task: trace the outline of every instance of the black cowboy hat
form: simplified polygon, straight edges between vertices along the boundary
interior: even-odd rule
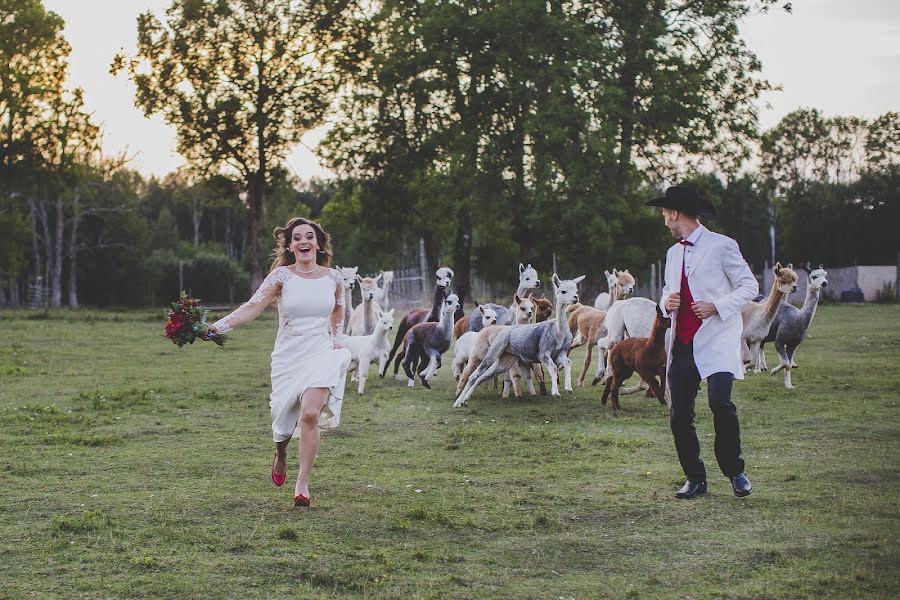
[[[715,209],[709,201],[699,196],[693,187],[685,185],[676,185],[668,188],[665,193],[664,197],[651,200],[646,202],[646,206],[650,206],[667,208],[691,215],[700,216],[710,216],[715,215]]]

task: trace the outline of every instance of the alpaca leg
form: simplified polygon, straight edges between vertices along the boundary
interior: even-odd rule
[[[426,389],[432,389],[429,383],[429,379],[433,378],[438,366],[438,358],[433,354],[431,354],[430,359],[426,367],[419,373],[421,382]]]
[[[461,355],[456,355],[451,365],[452,373],[455,381],[459,382],[463,366],[463,364],[467,361],[468,357],[463,354]]]
[[[596,385],[602,379],[605,374],[606,368],[606,357],[608,350],[606,346],[607,340],[604,338],[597,343],[597,369],[594,378],[592,382],[592,386]]]
[[[606,405],[613,385],[615,385],[615,376],[609,376],[606,380],[603,393],[601,399],[601,404]]]
[[[522,395],[521,389],[522,371],[518,362],[515,362],[507,373],[511,373],[512,381],[513,391],[515,398],[519,399]]]
[[[779,366],[773,369],[769,374],[774,375],[780,371],[788,367],[790,364],[786,355],[784,344],[776,340],[775,343],[776,351],[779,356],[780,362]]]
[[[408,381],[408,387],[412,388],[415,384],[414,375],[418,365],[418,358],[416,349],[410,345],[407,349],[403,357],[402,365],[405,373],[406,373]]]
[[[461,394],[473,374],[481,363],[481,360],[471,355],[467,364],[461,375],[457,388],[457,395]]]
[[[795,389],[791,382],[791,373],[793,366],[793,356],[797,346],[788,346],[786,349],[786,360],[787,365],[785,369],[785,387],[788,389]]]
[[[572,372],[572,362],[567,355],[561,354],[557,360],[557,364],[563,367],[564,375],[564,390],[569,393],[573,393],[571,370]]]
[[[655,376],[647,378],[647,381],[649,389],[653,395],[661,404],[665,404],[663,393],[656,380]]]
[[[551,379],[551,396],[556,397],[560,397],[560,394],[558,384],[558,369],[556,364],[549,355],[541,356],[541,362],[547,367],[550,379]]]
[[[758,370],[764,373],[768,371],[765,354],[765,342],[761,343],[759,348],[758,363]]]
[[[541,396],[546,396],[547,392],[543,367],[541,363],[535,363],[531,365],[532,371],[539,384],[540,392]]]
[[[388,361],[388,353],[384,351],[381,355],[379,359],[379,363],[378,372],[382,378],[386,369]]]
[[[366,383],[368,378],[368,371],[370,367],[370,363],[368,359],[364,358],[359,364],[358,373],[359,377],[358,378],[359,383],[358,386],[358,395],[364,395]]]
[[[499,360],[490,365],[486,365],[483,361],[471,376],[465,388],[454,403],[454,407],[459,407],[465,404],[479,385],[501,373],[503,369],[502,360]]]
[[[579,387],[583,386],[585,378],[591,363],[594,344],[587,344],[587,348],[583,364],[583,370],[578,382]]]
[[[524,374],[524,375],[529,393],[531,396],[535,396],[536,392],[533,381],[533,370],[535,365],[531,365],[523,363],[520,363],[520,369]],[[543,374],[542,369],[540,374]]]
[[[508,398],[510,388],[512,383],[511,376],[508,371],[504,376],[503,386],[501,396],[504,400]]]

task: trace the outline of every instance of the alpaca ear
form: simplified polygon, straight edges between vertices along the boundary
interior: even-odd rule
[[[782,266],[780,262],[776,262],[776,264],[773,269],[775,274],[778,274],[783,267]]]
[[[802,269],[806,271],[810,275],[812,270],[811,270],[809,262],[807,261],[808,262],[802,265],[801,264]]]
[[[824,267],[821,263],[818,268],[822,270],[824,270]]]
[[[515,303],[517,304],[521,304],[522,301],[520,297],[516,294],[514,297],[515,299]]]
[[[483,317],[485,314],[484,306],[479,304],[478,307],[478,309],[481,313]]]
[[[396,310],[392,308],[391,310],[387,311],[387,313],[384,313],[390,316],[393,316],[394,314],[394,310]]]
[[[793,264],[791,263],[789,263],[786,268],[790,270],[793,270]]]
[[[610,278],[608,277],[612,274],[607,270],[605,270],[604,273],[605,277]]]
[[[557,274],[553,273],[552,277],[552,281],[555,287],[559,287],[560,280]]]
[[[525,268],[525,267],[522,262],[519,265],[519,273],[520,275],[524,272]]]
[[[362,283],[363,280],[361,276],[357,274],[356,277],[357,281],[360,283]]]
[[[576,283],[576,285],[586,278],[584,277],[586,276],[582,275],[572,280],[575,285]]]
[[[622,273],[629,273],[629,270],[628,269],[624,269],[626,270],[619,272]]]

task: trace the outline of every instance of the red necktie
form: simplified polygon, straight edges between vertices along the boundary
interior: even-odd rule
[[[678,241],[683,247],[683,259],[681,279],[680,308],[677,313],[675,331],[676,338],[686,345],[690,343],[702,324],[701,320],[693,311],[691,307],[693,299],[689,285],[684,259],[688,246],[693,246],[692,242],[685,240]]]

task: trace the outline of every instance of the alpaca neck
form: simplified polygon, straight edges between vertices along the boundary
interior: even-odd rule
[[[440,318],[437,329],[441,336],[446,339],[452,338],[452,328],[454,323],[453,318],[453,312],[442,311],[440,314]]]
[[[804,328],[808,328],[816,312],[821,290],[808,284],[806,297],[800,312]]]
[[[521,298],[526,298],[531,296],[535,288],[529,287],[524,283],[520,283],[517,289],[516,294]]]
[[[351,289],[344,287],[344,331],[349,331],[350,320],[352,309],[352,293]]]
[[[367,332],[371,330],[373,326],[374,312],[374,299],[368,299],[370,300],[363,299],[363,322],[364,330]]]
[[[651,335],[648,346],[652,349],[657,350],[663,350],[665,343],[665,335],[667,328],[661,324],[657,316]]]
[[[770,291],[770,293],[763,308],[762,318],[767,321],[773,319],[779,307],[780,302],[786,295],[785,293],[778,290],[778,282],[776,278]]]
[[[428,317],[427,321],[439,321],[442,315],[440,310],[444,297],[444,288],[436,284],[434,290],[431,311]]]
[[[622,287],[617,283],[610,288],[610,301],[609,305],[607,309],[611,308],[616,302],[622,299],[620,296]]]
[[[557,318],[556,319],[558,335],[563,338],[569,332],[567,320],[567,314],[566,305],[561,300],[557,300],[556,307]]]

